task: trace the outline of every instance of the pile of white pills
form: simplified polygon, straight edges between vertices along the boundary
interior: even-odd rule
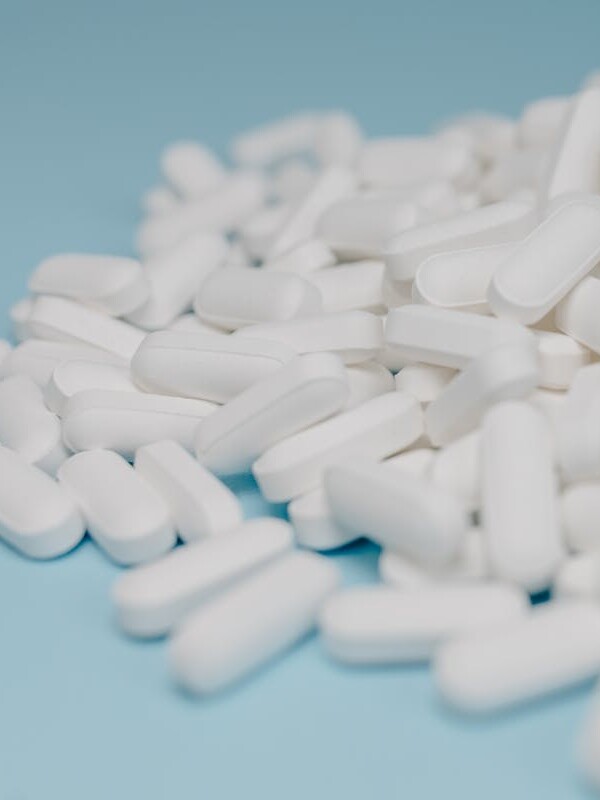
[[[42,262],[29,278],[30,295],[10,312],[17,346],[0,345],[0,537],[29,558],[55,558],[76,547],[86,532],[112,561],[130,568],[117,579],[112,596],[119,627],[132,637],[167,637],[173,679],[194,694],[209,694],[243,678],[318,628],[326,652],[339,662],[367,665],[430,662],[440,699],[462,712],[491,714],[600,677],[600,76],[592,76],[577,94],[534,101],[517,120],[490,114],[467,115],[427,136],[366,139],[357,121],[344,112],[304,113],[240,135],[231,146],[232,168],[196,141],[175,143],[161,155],[162,185],[144,195],[145,218],[135,238],[139,258],[61,253]],[[380,584],[342,589],[336,561],[317,553],[346,546],[364,536],[381,546]],[[244,520],[239,500],[221,478],[250,472],[270,503],[287,503],[290,523],[276,517]],[[600,789],[600,694],[576,750],[583,775]],[[550,601],[533,604],[530,596],[549,591]]]

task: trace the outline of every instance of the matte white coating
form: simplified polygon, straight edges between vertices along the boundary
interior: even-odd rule
[[[542,98],[527,105],[523,110],[517,128],[517,137],[520,144],[524,147],[538,147],[554,143],[564,122],[569,109],[570,97],[551,96]]]
[[[278,256],[265,261],[262,268],[266,270],[270,270],[293,273],[301,275],[332,266],[337,261],[331,249],[321,240],[314,237],[302,242]]]
[[[192,141],[179,141],[170,145],[162,152],[160,160],[161,170],[166,180],[179,196],[185,199],[196,199],[201,198],[211,191],[216,189],[223,182],[225,175],[225,170],[213,152],[200,143]]]
[[[600,353],[600,317],[597,312],[600,305],[600,279],[590,276],[581,281],[557,306],[555,314],[555,322],[558,329],[592,350],[596,353]]]
[[[142,196],[141,202],[142,210],[148,215],[159,215],[173,210],[179,204],[179,198],[173,190],[166,186],[158,185],[147,190]]]
[[[600,551],[600,527],[598,523],[600,519],[600,480],[572,484],[565,489],[561,499],[562,522],[566,541],[571,550],[578,552]]]
[[[234,160],[243,165],[250,166],[265,166],[280,159],[288,157],[297,153],[307,151],[312,148],[320,120],[320,116],[313,112],[303,112],[270,122],[242,133],[235,138],[231,147]]]
[[[538,347],[540,371],[540,386],[551,389],[567,389],[580,369],[588,364],[591,359],[591,352],[585,347],[570,337],[566,335],[551,331],[535,331],[538,339]]]
[[[566,559],[562,564],[555,577],[552,589],[554,598],[584,599],[596,602],[600,601],[600,551],[597,549],[593,551],[577,554]]]
[[[451,368],[429,364],[409,364],[401,369],[395,376],[396,389],[410,393],[421,403],[428,403],[436,399],[445,387],[457,373]]]
[[[468,509],[475,510],[479,509],[481,500],[481,470],[480,447],[480,431],[473,431],[466,435],[451,442],[437,451],[431,470],[431,479],[434,484],[452,493],[463,501]]]
[[[319,551],[328,551],[342,547],[357,538],[356,532],[345,529],[336,522],[332,516],[325,492],[321,487],[298,496],[288,505],[288,515],[293,526],[297,542],[300,546]]]
[[[383,282],[385,271],[385,267],[382,261],[361,261],[348,264],[344,264],[316,271],[307,275],[307,279],[317,288],[321,296],[323,312],[338,312],[356,309],[370,310],[377,312],[385,310],[383,295]]]
[[[316,128],[313,147],[316,158],[322,165],[339,164],[353,164],[357,158],[363,143],[363,135],[358,122],[353,116],[343,111],[333,111],[321,117]]]
[[[138,393],[142,391],[134,384],[128,367],[113,364],[79,359],[67,361],[60,364],[55,368],[44,390],[44,400],[48,408],[55,413],[62,417],[67,401],[78,392],[89,390],[103,390]]]
[[[345,406],[346,410],[356,407],[378,395],[394,390],[394,378],[391,372],[383,365],[374,361],[367,361],[346,368],[346,376],[348,381],[349,395]]]

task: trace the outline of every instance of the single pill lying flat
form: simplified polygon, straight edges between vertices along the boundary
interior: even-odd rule
[[[169,659],[174,676],[181,685],[192,693],[205,694],[220,690],[244,677],[299,642],[314,629],[318,613],[323,603],[340,583],[339,570],[331,561],[311,553],[296,552],[277,559],[186,618],[170,640]]]
[[[225,170],[214,153],[202,144],[192,141],[180,141],[172,144],[163,150],[160,159],[161,170],[167,182],[175,191],[178,196],[187,199],[198,199],[219,187],[225,177]]]
[[[535,608],[529,616],[486,633],[480,632],[443,645],[438,652],[435,661],[435,680],[442,699],[459,710],[472,713],[490,713],[516,706],[585,682],[600,673],[600,607],[591,603],[572,601],[562,601]]]
[[[600,281],[597,277],[589,276],[580,282],[558,305],[555,312],[555,322],[558,329],[592,350],[596,353],[600,353],[600,318],[597,313],[600,302]]]
[[[56,414],[62,417],[68,400],[76,394],[82,391],[93,390],[101,390],[140,393],[140,389],[134,384],[128,367],[114,364],[84,360],[71,360],[58,365],[54,370],[44,390],[44,400],[48,408]]]
[[[348,398],[348,383],[343,365],[336,356],[324,353],[298,356],[275,372],[261,379],[215,412],[208,424],[199,424],[195,438],[195,449],[198,459],[210,470],[223,475],[240,473],[249,470],[254,460],[277,442],[331,415],[343,408]]]
[[[158,491],[168,504],[177,531],[182,539],[188,542],[224,534],[239,526],[243,519],[242,509],[234,493],[200,464],[195,458],[179,444],[169,439],[139,448],[135,456],[135,470]]]
[[[191,611],[233,583],[261,566],[291,550],[293,543],[293,534],[290,526],[282,520],[262,518],[247,521],[226,536],[204,540],[177,548],[160,559],[127,572],[115,582],[112,593],[120,627],[130,635],[140,637],[156,637],[165,635]]]
[[[518,620],[525,615],[529,607],[528,595],[514,587],[498,583],[472,583],[463,585],[427,586],[408,592],[386,586],[371,586],[345,589],[329,598],[319,616],[319,627],[326,651],[335,659],[348,664],[399,664],[428,661],[443,642],[458,636],[489,629]]]
[[[55,558],[73,549],[82,540],[85,530],[83,520],[71,497],[60,485],[41,470],[25,461],[19,454],[0,445],[0,472],[2,476],[0,483],[0,538],[22,553],[32,558],[43,559]]]
[[[73,497],[86,521],[89,534],[106,553],[117,563],[126,565],[139,563],[156,558],[174,547],[176,538],[167,504],[154,488],[148,483],[121,457],[113,452],[105,450],[94,450],[89,452],[76,454],[63,463],[58,472],[59,481]]]

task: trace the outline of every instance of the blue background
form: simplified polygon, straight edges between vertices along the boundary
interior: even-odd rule
[[[24,292],[27,273],[43,256],[66,249],[130,253],[140,193],[155,181],[158,154],[164,144],[177,137],[198,137],[219,149],[238,130],[297,108],[345,107],[357,114],[370,134],[417,132],[457,112],[484,107],[515,114],[525,102],[542,95],[574,91],[583,75],[600,64],[600,3],[596,0],[507,0],[500,4],[459,0],[298,2],[155,2],[63,0],[0,0],[0,320]],[[88,541],[70,556],[48,564],[32,563],[0,548],[0,800],[131,800],[260,798],[264,800],[391,798],[485,800],[567,800],[589,797],[577,779],[571,750],[590,692],[582,690],[499,719],[471,722],[445,712],[437,705],[427,669],[348,670],[328,663],[314,639],[233,693],[207,702],[192,702],[173,689],[166,671],[164,645],[129,642],[114,630],[107,594],[117,572]],[[339,556],[349,580],[369,580],[375,575],[376,550],[364,544]],[[248,516],[265,509],[250,484],[241,485]]]

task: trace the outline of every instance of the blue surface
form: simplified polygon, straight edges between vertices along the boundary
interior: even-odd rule
[[[385,0],[322,2],[155,2],[60,0],[0,0],[0,319],[24,291],[27,273],[41,257],[62,250],[130,252],[139,194],[155,181],[160,148],[175,137],[196,136],[219,148],[236,131],[295,108],[342,106],[356,112],[370,133],[419,132],[435,121],[478,106],[515,113],[524,102],[545,94],[573,91],[583,74],[599,65],[600,2],[592,1],[506,0],[502,3]],[[209,702],[192,702],[172,688],[166,671],[164,645],[129,642],[113,628],[107,594],[117,572],[88,541],[72,555],[52,563],[37,565],[0,548],[0,800],[158,800],[180,798],[288,800],[385,798],[485,800],[582,800],[589,795],[577,780],[571,751],[589,692],[582,690],[500,719],[468,722],[439,709],[427,669],[347,670],[327,662],[314,639],[235,692]],[[369,580],[375,573],[376,550],[364,544],[339,557],[350,580]],[[247,484],[243,492],[248,515],[256,515],[263,505]]]

